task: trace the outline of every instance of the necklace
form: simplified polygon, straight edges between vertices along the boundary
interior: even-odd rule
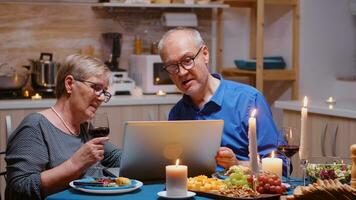
[[[72,135],[77,136],[80,134],[78,134],[69,127],[69,126],[59,113],[55,110],[53,106],[52,105],[51,109],[61,121],[63,124],[67,129],[70,133]]]

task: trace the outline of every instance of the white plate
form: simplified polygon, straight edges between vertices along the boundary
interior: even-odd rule
[[[97,188],[99,189],[95,189],[95,187],[89,187],[83,188],[85,187],[76,186],[72,183],[75,181],[71,181],[69,184],[71,187],[77,190],[89,193],[100,194],[114,194],[125,193],[133,191],[143,186],[143,183],[137,180],[132,180],[136,182],[136,184],[132,187],[126,188],[128,187],[119,188],[121,187],[116,187],[112,189],[107,188],[107,187],[104,189],[100,189],[100,187]]]
[[[161,191],[157,193],[157,195],[164,198],[173,199],[181,199],[188,198],[192,197],[196,195],[196,193],[189,191],[187,191],[187,195],[185,196],[167,196],[167,192],[165,191]]]

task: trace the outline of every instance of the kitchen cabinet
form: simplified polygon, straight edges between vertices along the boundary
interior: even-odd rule
[[[100,111],[108,113],[110,129],[110,140],[113,144],[119,148],[121,148],[123,139],[124,127],[125,122],[130,120],[141,121],[163,120],[167,120],[169,111],[173,106],[175,104],[156,104],[146,105],[119,105],[105,106],[100,107]],[[25,116],[31,113],[40,111],[46,108],[37,108],[33,109],[29,108],[30,109],[12,109],[8,110],[6,109],[0,110],[0,150],[6,149],[7,137],[5,133],[6,132],[5,121],[5,116],[10,115],[12,119],[12,127],[14,128],[18,126]],[[5,181],[1,179],[0,184],[0,188],[1,194],[4,194],[5,185]],[[2,155],[1,159],[0,164],[1,171],[5,170],[5,163]]]
[[[256,71],[238,69],[238,68],[229,66],[229,67],[223,66],[223,47],[222,43],[223,31],[224,28],[222,23],[218,23],[218,33],[217,46],[218,50],[217,55],[217,62],[218,72],[228,79],[233,79],[237,77],[248,77],[250,81],[250,84],[254,85],[259,91],[263,92],[269,101],[270,102],[274,102],[288,87],[281,88],[279,84],[271,85],[275,87],[266,91],[264,83],[266,81],[277,81],[285,83],[291,83],[292,89],[292,99],[298,99],[299,61],[299,27],[300,9],[299,0],[225,0],[224,3],[230,5],[230,7],[237,7],[250,8],[251,12],[250,17],[250,49],[249,53],[251,59],[256,59]],[[281,70],[273,69],[265,70],[263,66],[264,48],[264,39],[265,17],[266,7],[267,5],[280,6],[288,6],[292,11],[292,59],[290,68]],[[221,12],[218,16],[221,18]],[[274,89],[278,87],[280,89]],[[274,91],[272,92],[267,92],[268,91]]]
[[[323,114],[308,112],[308,126],[307,131],[311,146],[311,150],[308,155],[312,160],[314,156],[320,160],[330,160],[330,157],[350,158],[350,146],[356,143],[356,135],[354,131],[356,128],[356,119],[344,117],[327,115]],[[300,119],[301,119],[299,111],[285,110],[283,112],[283,127],[292,127],[296,128],[298,135],[300,132]],[[302,172],[299,166],[300,161],[298,155],[292,157],[292,163],[294,163],[294,170],[292,175],[300,177],[302,176]]]

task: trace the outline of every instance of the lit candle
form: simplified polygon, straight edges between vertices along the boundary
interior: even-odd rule
[[[179,197],[186,196],[187,194],[187,170],[188,172],[187,166],[183,165],[179,165],[179,159],[177,159],[176,164],[177,165],[170,165],[166,166],[166,186],[167,196],[172,197]]]
[[[38,100],[42,99],[42,98],[37,92],[35,95],[30,98],[33,100]]]
[[[336,101],[333,97],[329,97],[326,101],[327,103],[332,104],[336,102]]]
[[[27,90],[25,90],[23,96],[25,97],[29,97],[30,95],[29,96],[29,91]]]
[[[249,126],[248,134],[249,140],[249,151],[250,163],[250,167],[252,171],[254,174],[258,174],[259,169],[258,168],[258,162],[257,157],[258,159],[257,148],[256,129],[256,120],[255,116],[257,111],[255,110],[257,109],[253,109],[253,110],[250,117],[248,122]]]
[[[161,90],[159,90],[156,94],[156,95],[161,96],[165,96],[166,94],[167,93]]]
[[[264,171],[268,171],[276,174],[281,177],[282,175],[282,166],[283,162],[282,159],[274,157],[274,150],[271,155],[271,157],[265,158],[262,159],[262,170]]]
[[[308,111],[307,107],[308,101],[307,97],[305,95],[303,102],[303,106],[301,110],[301,132],[300,145],[300,149],[299,153],[300,159],[305,160],[306,160],[309,152],[308,138],[307,133],[307,119]]]

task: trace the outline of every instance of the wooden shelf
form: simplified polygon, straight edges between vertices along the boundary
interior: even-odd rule
[[[137,4],[119,3],[99,3],[94,6],[96,7],[123,7],[128,8],[126,7],[137,8],[228,8],[229,6],[230,5],[218,3],[214,4],[215,3],[207,4],[142,4]]]
[[[292,70],[287,70],[289,69],[281,70],[272,69],[268,70],[263,70],[263,80],[270,81],[285,80],[292,81],[296,80],[295,72]],[[234,76],[256,76],[256,71],[247,70],[243,70],[235,68],[224,68],[221,72],[222,75],[225,76],[233,77]]]
[[[232,7],[252,7],[255,5],[256,5],[257,0],[225,0],[224,3],[229,5]],[[279,5],[284,6],[282,5],[289,6],[294,6],[298,4],[298,0],[265,0],[265,4],[268,5]]]
[[[224,67],[222,63],[223,52],[222,39],[224,27],[222,23],[218,24],[218,28],[219,32],[217,42],[218,49],[217,54],[217,71],[228,79],[235,79],[239,77],[247,77],[251,80],[249,82],[262,92],[264,92],[264,81],[281,81],[283,82],[288,81],[292,89],[292,99],[298,99],[299,81],[299,29],[300,9],[299,0],[226,0],[223,2],[231,7],[245,7],[251,9],[250,32],[250,48],[249,55],[250,59],[256,59],[256,71],[243,70],[233,67]],[[263,68],[264,46],[264,37],[265,15],[266,5],[281,6],[290,6],[292,13],[292,43],[291,68],[283,70],[266,70]],[[283,91],[275,91],[281,94],[270,94],[273,100],[279,98],[277,97],[285,92]],[[221,17],[222,13],[222,8],[221,10],[218,16]]]

